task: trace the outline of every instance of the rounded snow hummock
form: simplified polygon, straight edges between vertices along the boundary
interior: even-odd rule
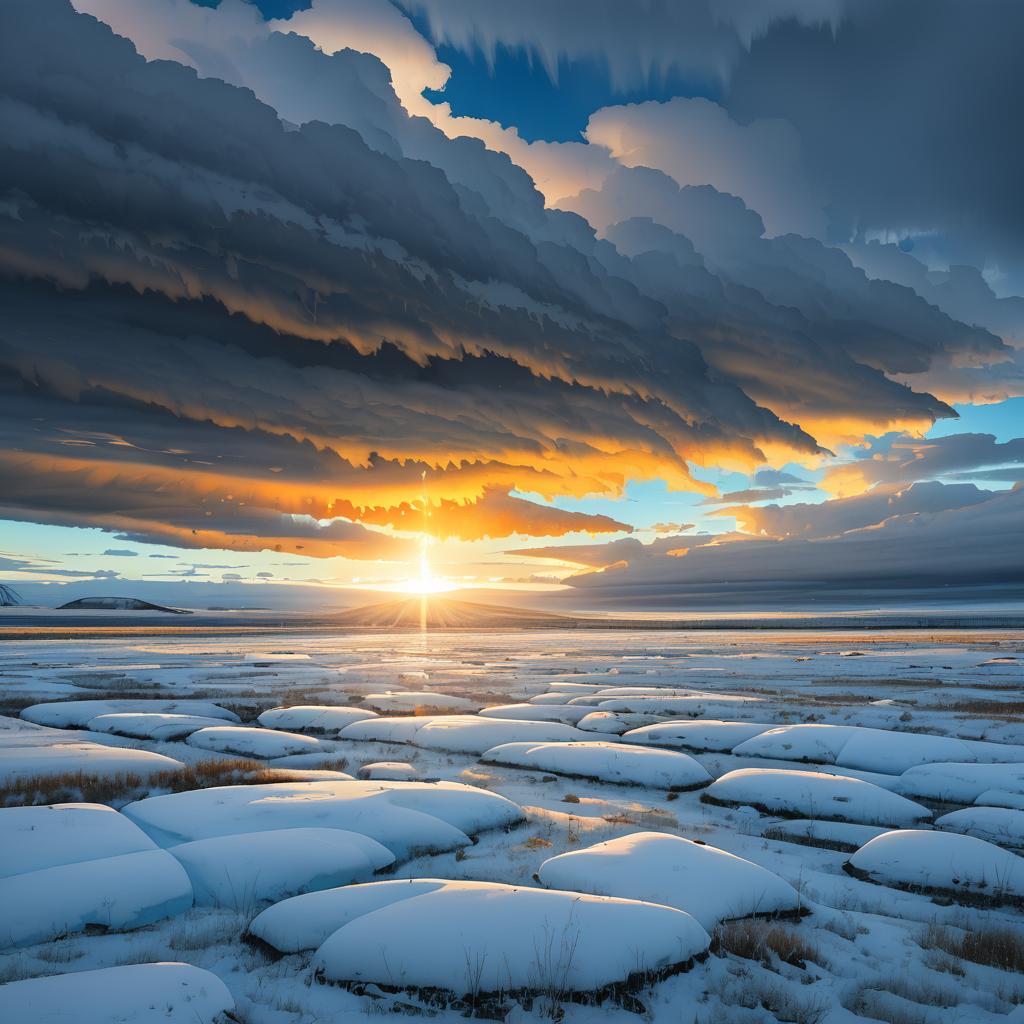
[[[11,1023],[48,1022],[63,1024],[104,1024],[115,1021],[125,1024],[213,1024],[224,1019],[222,1015],[234,1008],[234,1001],[224,983],[213,973],[188,964],[167,962],[129,965],[64,974],[13,982],[0,986],[0,1019]]]
[[[680,910],[644,902],[484,882],[414,879],[356,885],[296,898],[269,909],[254,920],[250,933],[271,944],[294,929],[305,932],[304,941],[322,939],[312,963],[315,979],[345,985],[367,984],[478,1000],[492,994],[544,993],[604,995],[611,986],[641,984],[683,970],[709,949],[710,937],[696,920]]]
[[[667,905],[690,913],[708,932],[724,920],[759,915],[792,914],[801,910],[799,894],[789,883],[772,872],[748,860],[716,848],[673,835],[651,832],[639,832],[550,858],[541,865],[538,876],[541,883],[555,889],[570,889]]]
[[[707,785],[712,778],[699,762],[684,753],[603,741],[559,743],[509,743],[497,746],[485,752],[480,759],[485,763],[520,767],[613,783],[679,790],[693,789]]]
[[[1024,859],[981,839],[962,834],[927,830],[899,830],[886,833],[871,840],[850,857],[844,868],[852,875],[882,884],[915,891],[946,894],[984,903],[1024,906]]]
[[[730,806],[749,805],[766,814],[895,826],[910,826],[932,819],[931,811],[916,803],[871,783],[853,777],[786,769],[745,768],[729,772],[718,779],[701,794],[702,801]]]

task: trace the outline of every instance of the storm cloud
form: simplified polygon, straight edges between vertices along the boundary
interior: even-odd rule
[[[420,70],[389,71],[376,57],[340,46],[375,47],[358,4],[323,5],[272,30],[240,3],[212,12],[172,0],[83,2],[138,39],[151,62],[103,23],[60,0],[8,0],[0,8],[0,511],[8,519],[103,527],[126,539],[192,547],[390,560],[411,559],[417,533],[464,539],[622,532],[631,527],[611,516],[570,512],[511,496],[620,496],[629,480],[663,479],[673,490],[716,493],[693,475],[693,465],[752,469],[773,458],[816,460],[868,428],[923,427],[953,410],[915,379],[947,370],[1012,365],[1016,352],[997,332],[929,302],[916,288],[868,275],[848,253],[812,237],[769,234],[764,217],[793,218],[698,181],[711,171],[682,172],[678,149],[629,146],[643,165],[617,157],[608,132],[638,131],[648,141],[663,117],[750,154],[749,140],[773,150],[779,175],[800,159],[787,128],[737,131],[718,113],[683,105],[632,119],[624,107],[593,120],[593,141],[528,156],[526,170],[474,138],[453,138],[404,107],[395,91],[436,72],[423,50]],[[836,5],[780,1],[764,16],[734,3],[729,19],[707,16],[724,67],[739,68],[780,17],[834,25]],[[526,172],[549,157],[571,181],[577,160],[597,161],[556,210]],[[673,564],[691,541],[659,539]]]

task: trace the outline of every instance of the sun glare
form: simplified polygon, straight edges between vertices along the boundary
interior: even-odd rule
[[[419,575],[411,578],[402,583],[398,588],[401,592],[416,595],[430,595],[446,592],[455,589],[451,582],[441,577],[435,576],[430,568],[427,543],[423,542],[421,546],[419,565]]]

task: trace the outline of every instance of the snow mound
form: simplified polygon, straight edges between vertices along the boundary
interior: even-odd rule
[[[698,751],[728,752],[740,744],[772,727],[768,725],[751,723],[704,719],[690,722],[672,722],[649,725],[626,732],[623,737],[625,742]]]
[[[101,715],[123,713],[185,714],[213,718],[223,722],[239,722],[237,715],[211,702],[191,699],[175,700],[114,700],[89,699],[36,704],[21,710],[21,718],[35,724],[61,728],[85,727],[93,719]]]
[[[732,753],[743,756],[809,761],[896,775],[923,764],[941,762],[983,763],[1024,763],[1024,746],[965,740],[953,737],[901,732],[863,727],[819,724],[797,724],[772,728],[738,745]]]
[[[130,773],[146,778],[154,773],[183,768],[183,764],[175,759],[147,751],[111,746],[94,742],[90,733],[38,726],[21,720],[0,717],[0,783],[10,783],[20,779],[80,772],[89,775],[108,776]]]
[[[302,706],[281,707],[270,709],[260,714],[257,720],[264,728],[289,731],[337,734],[342,729],[355,722],[376,718],[376,713],[367,709],[316,705],[300,705]]]
[[[276,758],[294,754],[318,752],[323,749],[320,741],[312,737],[267,729],[238,726],[215,726],[201,729],[191,734],[186,741],[189,745],[208,750],[247,757],[264,758]]]
[[[411,743],[416,734],[435,716],[403,716],[387,718],[375,718],[356,722],[342,729],[338,735],[338,739],[364,741]]]
[[[499,719],[510,719],[524,721],[563,721],[573,726],[589,714],[589,708],[567,704],[544,704],[518,703],[517,704],[501,705],[484,708],[479,713],[480,717]]]
[[[562,742],[587,740],[591,738],[588,734],[574,727],[560,723],[488,718],[469,716],[438,716],[430,720],[413,735],[412,744],[426,748],[479,756],[486,751],[501,744],[515,742]]]
[[[366,694],[363,698],[364,705],[377,711],[388,712],[414,711],[418,708],[428,708],[435,711],[450,711],[464,710],[473,707],[472,702],[467,699],[433,691],[386,691],[388,692]]]
[[[774,914],[800,910],[800,900],[795,888],[774,873],[731,853],[677,836],[652,832],[638,832],[577,851],[569,852],[546,860],[539,869],[539,880],[548,887],[637,900],[667,905],[687,912],[709,931],[722,921],[757,914]]]
[[[30,945],[96,927],[116,931],[131,930],[183,912],[193,905],[193,891],[188,876],[176,859],[164,850],[150,850],[36,870],[0,879],[0,907],[4,908],[0,922],[0,947]]]
[[[712,778],[696,760],[682,753],[598,741],[561,743],[510,743],[497,746],[485,752],[481,758],[485,763],[514,766],[603,781],[667,789],[690,789],[706,785]]]
[[[99,715],[88,722],[88,730],[156,741],[173,741],[186,737],[202,728],[222,726],[223,720],[204,716],[142,712],[138,713],[123,712]]]
[[[750,805],[765,813],[883,825],[908,826],[931,819],[930,811],[920,805],[871,783],[845,776],[837,776],[821,773],[782,769],[747,768],[730,772],[716,780],[701,796],[702,800],[732,805]]]
[[[620,713],[600,711],[591,711],[576,723],[578,728],[584,731],[609,735],[620,735],[643,726],[653,724],[658,721],[657,716],[627,713]]]
[[[685,716],[696,718],[742,712],[747,706],[753,712],[758,704],[765,700],[761,696],[716,694],[712,695],[672,695],[664,696],[642,695],[601,699],[599,710],[653,714],[664,716]]]
[[[955,811],[942,816],[935,821],[936,828],[967,834],[999,845],[1019,848],[1024,847],[1024,810],[996,807],[974,806]]]
[[[899,792],[909,795],[964,804],[975,802],[987,789],[997,789],[1007,792],[1024,794],[1024,765],[1012,764],[978,764],[939,763],[918,766],[907,770],[899,778]]]
[[[766,838],[800,842],[810,845],[841,849],[847,852],[853,852],[873,838],[888,831],[886,827],[871,826],[852,823],[801,819],[790,819],[773,825],[763,833]]]
[[[848,868],[878,883],[917,889],[932,890],[983,897],[996,902],[1018,902],[1024,899],[1024,859],[976,837],[947,832],[916,830],[902,830],[886,833],[868,842],[849,859]]]
[[[294,895],[371,879],[375,872],[394,863],[395,856],[378,842],[361,834],[330,828],[298,828],[264,832],[246,833],[200,840],[172,847],[169,852],[184,866],[192,883],[196,905],[227,907],[242,911],[260,902],[275,901]]]
[[[103,805],[83,803],[69,803],[44,806],[19,807],[0,810],[0,878],[61,865],[156,849],[151,839],[132,822],[111,808]]]
[[[217,1024],[225,1019],[222,1014],[234,1008],[234,1001],[224,983],[211,972],[184,963],[152,963],[114,967],[19,981],[0,986],[0,1019],[16,1024],[144,1024]]]
[[[357,776],[361,779],[399,781],[414,781],[418,779],[420,774],[417,768],[407,762],[387,761],[365,764],[357,770]]]
[[[470,845],[470,836],[489,829],[508,826],[523,819],[522,810],[513,802],[490,792],[457,783],[335,781],[223,787],[152,797],[128,805],[123,812],[160,842],[166,844],[251,832],[295,828],[335,828],[367,835],[388,848],[398,859],[407,859],[418,852],[452,850]]]
[[[979,806],[1002,807],[1024,810],[1024,793],[997,789],[983,791],[973,802]]]
[[[500,992],[560,990],[591,993],[640,973],[667,973],[684,968],[709,947],[709,935],[691,916],[673,908],[640,902],[483,882],[405,880],[372,883],[387,890],[375,908],[363,886],[328,893],[334,911],[346,920],[322,942],[312,962],[316,979],[337,983],[372,983],[411,989],[441,989],[460,996]],[[350,900],[357,905],[355,911],[345,909]]]

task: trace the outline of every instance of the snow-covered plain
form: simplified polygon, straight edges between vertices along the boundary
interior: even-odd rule
[[[655,1024],[842,1024],[880,1020],[905,1024],[1016,1024],[1024,1015],[1022,974],[940,949],[934,935],[1024,934],[1024,799],[1024,641],[1008,633],[572,632],[471,632],[153,636],[53,641],[6,640],[0,655],[0,922],[0,1020],[78,1024],[112,1021],[289,1024],[423,1013],[450,1024],[472,1012],[523,1024],[562,1013],[567,1024],[628,1024],[642,1013]],[[288,780],[204,775],[213,764],[295,773]],[[791,953],[756,929],[774,929],[801,944]]]

